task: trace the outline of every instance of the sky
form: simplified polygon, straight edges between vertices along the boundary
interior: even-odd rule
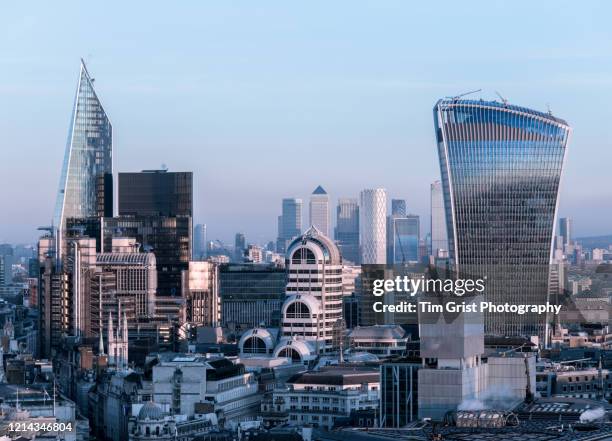
[[[562,184],[559,216],[573,216],[576,236],[612,234],[612,52],[611,1],[444,1],[430,2],[337,0],[300,2],[244,1],[151,2],[8,2],[0,10],[0,242],[34,242],[37,227],[51,222],[79,68],[79,57],[85,58],[99,96],[114,126],[114,172],[168,167],[172,171],[194,171],[194,223],[207,223],[209,238],[230,242],[237,231],[244,232],[249,242],[262,243],[275,238],[282,197],[301,197],[305,202],[319,183],[330,193],[332,218],[337,197],[357,197],[361,188],[386,187],[390,197],[407,199],[408,211],[421,215],[424,234],[429,222],[429,184],[440,177],[433,131],[432,107],[438,99],[481,88],[474,98],[495,99],[497,91],[511,103],[545,111],[567,120],[573,128]]]

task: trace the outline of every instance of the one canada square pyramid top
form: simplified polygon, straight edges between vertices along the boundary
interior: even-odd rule
[[[58,256],[61,256],[61,250],[68,219],[112,216],[112,126],[93,87],[94,80],[88,73],[85,63],[81,60],[80,72],[69,129],[64,159],[60,179],[53,221],[57,236]]]
[[[455,99],[442,99],[434,106],[434,119],[444,197],[450,256],[457,269],[464,274],[486,278],[485,300],[500,304],[545,304],[548,300],[548,280],[561,174],[571,129],[565,121],[546,113],[494,101]],[[499,335],[539,335],[543,337],[545,333],[546,317],[500,313],[485,314],[485,333]]]

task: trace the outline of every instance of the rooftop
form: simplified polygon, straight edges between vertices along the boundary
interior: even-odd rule
[[[327,195],[327,193],[323,188],[323,187],[319,185],[313,192],[312,194],[315,195]]]
[[[504,102],[469,99],[460,99],[448,97],[447,98],[441,99],[436,103],[435,108],[466,107],[475,107],[496,110],[500,110],[522,115],[535,117],[543,120],[547,120],[563,126],[569,126],[565,120],[555,117],[549,112],[543,112],[515,105],[509,104]]]
[[[293,384],[306,384],[329,385],[339,385],[337,386],[353,385],[365,383],[375,383],[379,382],[379,368],[369,368],[363,367],[359,368],[341,367],[327,367],[317,371],[311,371],[297,374],[290,378],[286,383]]]

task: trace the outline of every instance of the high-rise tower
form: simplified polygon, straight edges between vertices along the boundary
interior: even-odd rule
[[[572,219],[567,217],[563,217],[565,218],[560,218],[559,223],[559,231],[558,235],[562,237],[562,243],[564,247],[570,244],[572,240]]]
[[[401,217],[406,216],[407,212],[406,204],[406,200],[402,199],[392,199],[391,202],[391,215]]]
[[[285,253],[286,247],[289,241],[301,234],[302,228],[302,199],[286,198],[282,200],[282,214],[278,219],[278,229],[277,252],[281,253]]]
[[[441,257],[444,253],[448,252],[448,245],[444,201],[444,196],[441,181],[436,181],[431,184],[430,190],[430,207],[431,211],[430,216],[431,226],[431,245],[430,254],[435,257]]]
[[[362,264],[386,264],[386,225],[387,203],[387,196],[386,189],[369,189],[363,190],[360,194],[359,223],[360,235],[360,245]]]
[[[549,265],[551,256],[560,180],[570,129],[566,122],[551,115],[504,103],[456,99],[442,99],[434,106],[434,119],[444,195],[450,257],[458,272],[486,278],[485,300],[500,304],[542,304],[547,302]],[[485,315],[485,333],[501,335],[545,335],[546,316],[537,314],[491,313]]]
[[[339,198],[336,213],[336,217],[335,240],[337,241],[343,260],[356,264],[360,264],[359,241],[359,205],[357,199],[347,198]]]
[[[322,186],[318,186],[313,192],[310,198],[309,207],[309,227],[314,226],[326,236],[329,237],[329,196]]]
[[[66,225],[67,218],[111,217],[113,213],[112,152],[112,126],[93,87],[94,80],[88,73],[85,63],[81,60],[80,72],[69,129],[64,159],[62,168],[53,221],[56,234],[56,251],[60,261],[65,247]]]

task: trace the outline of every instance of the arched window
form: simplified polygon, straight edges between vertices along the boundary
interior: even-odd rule
[[[288,305],[286,312],[286,318],[310,318],[310,311],[307,305],[302,302],[296,301]]]
[[[289,358],[294,362],[299,362],[303,361],[298,351],[292,348],[286,347],[281,350],[278,355],[280,357],[285,357]]]
[[[291,261],[292,264],[316,264],[316,258],[313,252],[309,248],[305,247],[300,247],[293,253]]]
[[[243,352],[246,353],[259,354],[263,354],[267,353],[267,348],[264,340],[258,337],[252,336],[254,337],[247,338],[244,343],[243,348]]]

